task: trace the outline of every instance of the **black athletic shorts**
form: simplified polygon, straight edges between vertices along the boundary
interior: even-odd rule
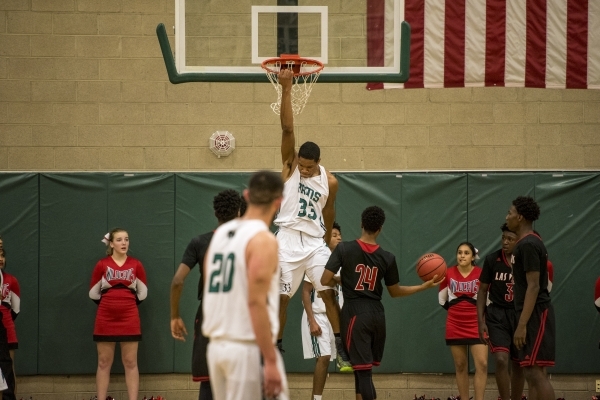
[[[207,347],[209,342],[208,338],[203,336],[201,328],[202,328],[203,317],[202,308],[202,303],[200,303],[195,319],[194,330],[194,337],[192,357],[192,373],[193,381],[200,382],[209,381],[209,373],[207,359]]]
[[[502,352],[509,353],[515,328],[516,314],[514,307],[507,308],[495,305],[492,302],[486,309],[485,316],[485,320],[488,330],[490,345],[490,349],[492,353]]]
[[[513,344],[511,347],[511,355],[514,361],[518,361],[521,367],[537,366],[546,367],[550,367],[555,365],[555,319],[554,310],[552,304],[548,302],[543,304],[536,304],[531,316],[527,324],[526,342],[521,350],[517,350]],[[521,312],[516,312],[515,327],[517,326]]]
[[[380,364],[384,350],[386,335],[385,315],[382,302],[366,299],[345,301],[341,313],[341,333],[344,346],[348,354],[349,358],[354,370],[369,370]]]

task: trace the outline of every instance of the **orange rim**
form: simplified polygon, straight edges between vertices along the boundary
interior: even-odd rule
[[[289,54],[281,54],[281,57],[271,58],[266,60],[261,63],[261,67],[267,71],[274,74],[279,72],[269,67],[269,64],[273,64],[278,63],[283,66],[283,65],[287,65],[288,61],[292,61],[300,66],[303,62],[310,66],[316,67],[313,71],[301,72],[294,72],[294,76],[301,76],[310,75],[321,71],[324,67],[323,63],[317,60],[306,58],[301,57],[297,55]]]

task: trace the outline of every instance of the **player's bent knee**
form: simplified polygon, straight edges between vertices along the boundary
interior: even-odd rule
[[[505,352],[496,352],[498,353],[494,353],[495,363],[496,369],[504,370],[508,370],[509,360],[509,354]]]

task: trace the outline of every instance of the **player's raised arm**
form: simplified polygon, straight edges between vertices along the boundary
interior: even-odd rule
[[[327,172],[327,176],[329,188],[329,193],[326,204],[323,209],[323,216],[325,227],[326,232],[324,237],[325,243],[330,243],[331,239],[333,224],[335,220],[335,201],[338,189],[338,181],[331,173]]]
[[[293,80],[293,72],[289,69],[282,69],[279,74],[279,82],[282,87],[282,95],[280,111],[280,116],[282,132],[281,152],[283,168],[282,169],[282,177],[285,182],[288,179],[296,167],[297,161],[297,154],[295,150],[295,139],[293,121],[293,112],[291,99],[291,95]]]

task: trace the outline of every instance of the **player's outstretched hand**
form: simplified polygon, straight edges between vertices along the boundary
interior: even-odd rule
[[[185,337],[183,336],[187,335],[187,331],[185,327],[185,325],[182,319],[180,318],[173,318],[175,319],[171,319],[170,326],[171,324],[171,333],[173,338],[177,340],[184,341],[185,343]]]
[[[264,394],[267,399],[276,399],[281,392],[282,388],[282,379],[280,375],[279,371],[275,362],[265,363],[264,368]]]
[[[488,345],[490,344],[488,330],[487,326],[484,322],[480,322],[478,326],[479,336],[481,341]]]
[[[440,284],[442,281],[442,279],[436,280],[438,277],[437,273],[432,279],[423,283],[423,285],[425,288],[426,289],[436,286],[440,285]]]
[[[293,73],[291,69],[281,69],[279,73],[278,80],[284,90],[290,88],[291,88],[292,85]]]

